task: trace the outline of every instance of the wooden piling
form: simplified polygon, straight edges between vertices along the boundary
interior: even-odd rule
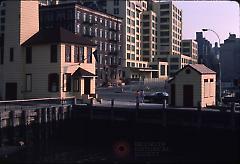
[[[37,120],[35,121],[39,124],[41,124],[42,120],[41,114],[42,114],[40,109],[38,109],[36,110],[37,116]]]
[[[61,106],[59,108],[59,120],[64,120],[64,108],[65,107]]]
[[[48,122],[51,122],[52,120],[52,107],[48,107],[50,108],[47,108],[47,116]]]
[[[58,121],[58,108],[56,107],[51,108],[53,109],[53,119],[54,121]]]
[[[23,125],[26,125],[24,126],[28,125],[29,121],[29,111],[27,110],[22,110],[22,121]]]
[[[42,119],[44,123],[47,123],[48,121],[47,112],[47,108],[43,108],[41,109],[42,113],[42,118],[44,119]]]
[[[68,105],[67,108],[67,116],[69,120],[71,117],[72,109],[72,105]]]

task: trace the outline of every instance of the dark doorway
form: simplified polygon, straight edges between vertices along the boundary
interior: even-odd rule
[[[5,99],[8,100],[16,100],[17,98],[17,83],[6,83],[5,95]]]
[[[186,107],[193,107],[193,85],[184,85],[183,88],[183,105]]]
[[[90,78],[84,78],[84,94],[90,94],[90,90],[91,82],[90,84],[91,80]]]
[[[175,106],[175,84],[171,84],[171,106]]]

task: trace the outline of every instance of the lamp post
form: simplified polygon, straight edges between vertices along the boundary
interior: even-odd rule
[[[219,101],[221,105],[222,103],[222,99],[221,94],[222,90],[221,86],[222,88],[221,83],[221,58],[220,51],[218,51],[219,53],[219,59],[217,60],[219,60],[218,64],[219,70]],[[211,29],[203,29],[201,30],[205,32],[206,31],[210,31],[214,33],[217,37],[218,38],[219,48],[220,46],[220,38],[218,34],[216,34],[218,33]]]

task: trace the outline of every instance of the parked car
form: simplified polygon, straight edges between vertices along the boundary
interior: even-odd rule
[[[155,92],[155,93],[148,95],[144,96],[144,102],[157,103],[161,103],[161,105],[164,101],[165,99],[168,104],[168,98],[169,96],[167,92]]]

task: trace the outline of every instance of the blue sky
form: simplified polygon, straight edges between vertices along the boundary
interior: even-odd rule
[[[223,43],[225,39],[227,39],[230,33],[235,33],[239,37],[240,32],[239,27],[240,29],[240,21],[239,6],[237,2],[231,1],[174,1],[174,4],[183,11],[183,39],[196,39],[196,31],[201,31],[202,28],[207,28],[211,29],[215,31],[219,34],[221,43]],[[204,32],[204,37],[209,40],[213,44],[218,40],[216,36],[213,32]]]

